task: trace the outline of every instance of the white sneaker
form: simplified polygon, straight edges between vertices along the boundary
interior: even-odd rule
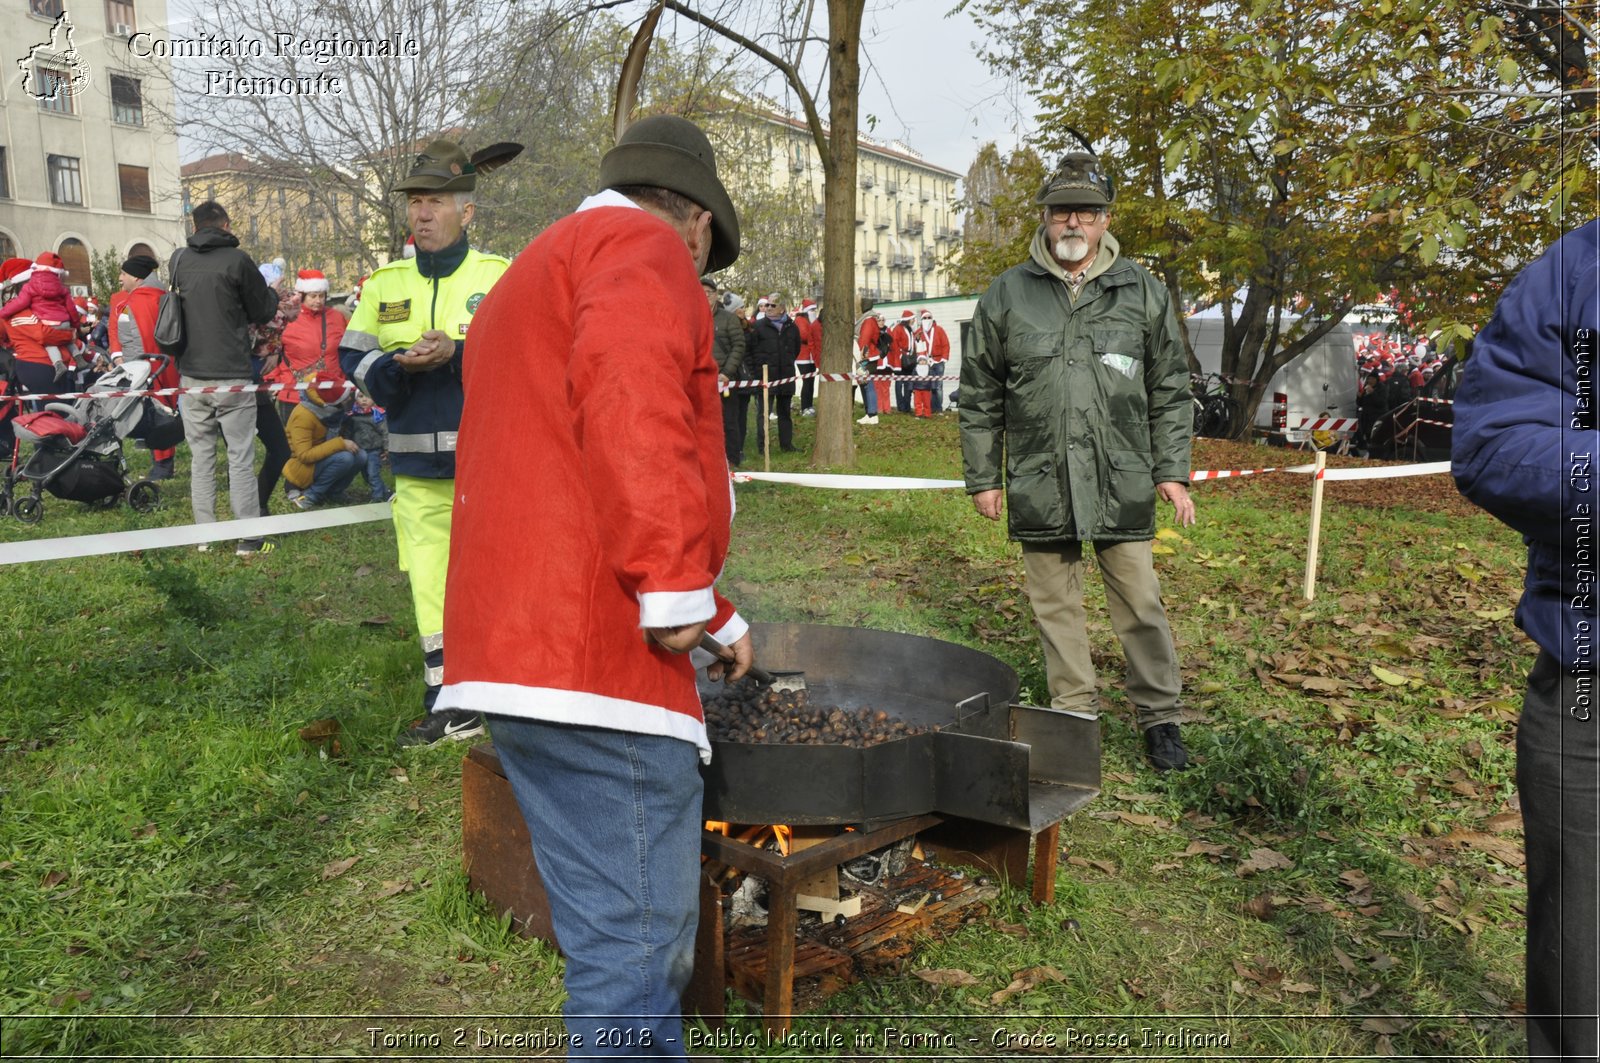
[[[878,417],[869,415],[858,419],[856,423],[863,425],[874,425],[878,423]]]
[[[802,416],[807,417],[815,417],[815,408],[808,408],[801,411]]]
[[[775,413],[769,413],[769,421],[774,422],[778,420],[778,415]]]

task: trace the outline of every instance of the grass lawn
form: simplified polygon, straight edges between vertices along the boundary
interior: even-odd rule
[[[1317,600],[1300,599],[1310,482],[1281,475],[1195,485],[1199,524],[1161,532],[1157,561],[1185,669],[1193,770],[1164,778],[1143,765],[1097,578],[1089,589],[1093,651],[1104,686],[1105,793],[1065,826],[1056,903],[1036,907],[1011,890],[955,935],[923,945],[903,969],[856,983],[795,1029],[843,1034],[847,1047],[822,1053],[802,1043],[718,1049],[731,1058],[1075,1053],[1075,1058],[1510,1057],[1521,1049],[1523,881],[1512,740],[1531,645],[1511,626],[1524,553],[1516,535],[1456,500],[1448,476],[1329,485]],[[478,1042],[479,1028],[505,1035],[558,1027],[543,1019],[561,1006],[560,961],[547,947],[520,939],[465,888],[459,862],[459,747],[399,752],[392,738],[415,717],[420,685],[409,598],[386,523],[291,535],[262,558],[186,549],[1,568],[0,719],[0,1056],[537,1055]],[[841,492],[743,484],[725,588],[751,619],[865,626],[944,638],[991,652],[1018,668],[1028,700],[1048,702],[1015,547],[958,492]],[[928,422],[893,416],[860,431],[860,473],[960,477],[954,415]],[[162,509],[145,516],[48,500],[42,525],[0,521],[0,542],[186,522],[187,453]],[[1304,460],[1280,451],[1199,441],[1195,468],[1252,468]],[[737,1004],[733,1031],[749,1036],[759,1025]],[[783,454],[773,468],[801,471],[804,456]],[[808,445],[813,421],[797,419],[798,443]]]

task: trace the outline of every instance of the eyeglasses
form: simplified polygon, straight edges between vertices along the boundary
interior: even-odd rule
[[[1106,211],[1104,207],[1088,206],[1053,205],[1047,208],[1052,221],[1060,222],[1070,220],[1075,217],[1081,223],[1096,223],[1104,218]]]

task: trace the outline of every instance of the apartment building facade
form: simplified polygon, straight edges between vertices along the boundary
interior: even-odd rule
[[[0,255],[33,257],[47,249],[59,253],[69,270],[68,284],[87,291],[91,284],[90,260],[93,255],[147,253],[165,261],[184,238],[177,137],[170,120],[174,112],[170,73],[163,63],[133,57],[127,43],[134,33],[166,27],[167,0],[13,0],[0,9],[0,36],[10,43],[0,80]]]

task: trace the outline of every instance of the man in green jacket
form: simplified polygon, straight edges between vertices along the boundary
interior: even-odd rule
[[[726,456],[730,466],[737,467],[742,463],[746,419],[740,416],[743,408],[741,398],[749,393],[728,385],[743,378],[742,368],[745,348],[744,329],[737,316],[724,306],[715,280],[709,276],[703,276],[701,282],[706,291],[714,319],[714,341],[713,356],[719,370],[719,385],[722,389],[722,407]]]
[[[1189,760],[1179,732],[1181,679],[1175,650],[1152,561],[1156,495],[1172,504],[1178,524],[1191,525],[1195,511],[1187,489],[1192,421],[1188,366],[1169,292],[1146,269],[1123,257],[1107,226],[1114,189],[1095,155],[1073,151],[1035,198],[1042,209],[1029,260],[1003,273],[979,300],[972,323],[972,351],[962,360],[960,420],[966,488],[980,514],[997,521],[1007,505],[1009,533],[1023,548],[1026,589],[1040,629],[1053,708],[1096,713],[1097,687],[1090,657],[1082,595],[1082,545],[1092,543],[1104,578],[1110,619],[1127,659],[1126,687],[1153,766],[1160,771],[1183,769]]]

